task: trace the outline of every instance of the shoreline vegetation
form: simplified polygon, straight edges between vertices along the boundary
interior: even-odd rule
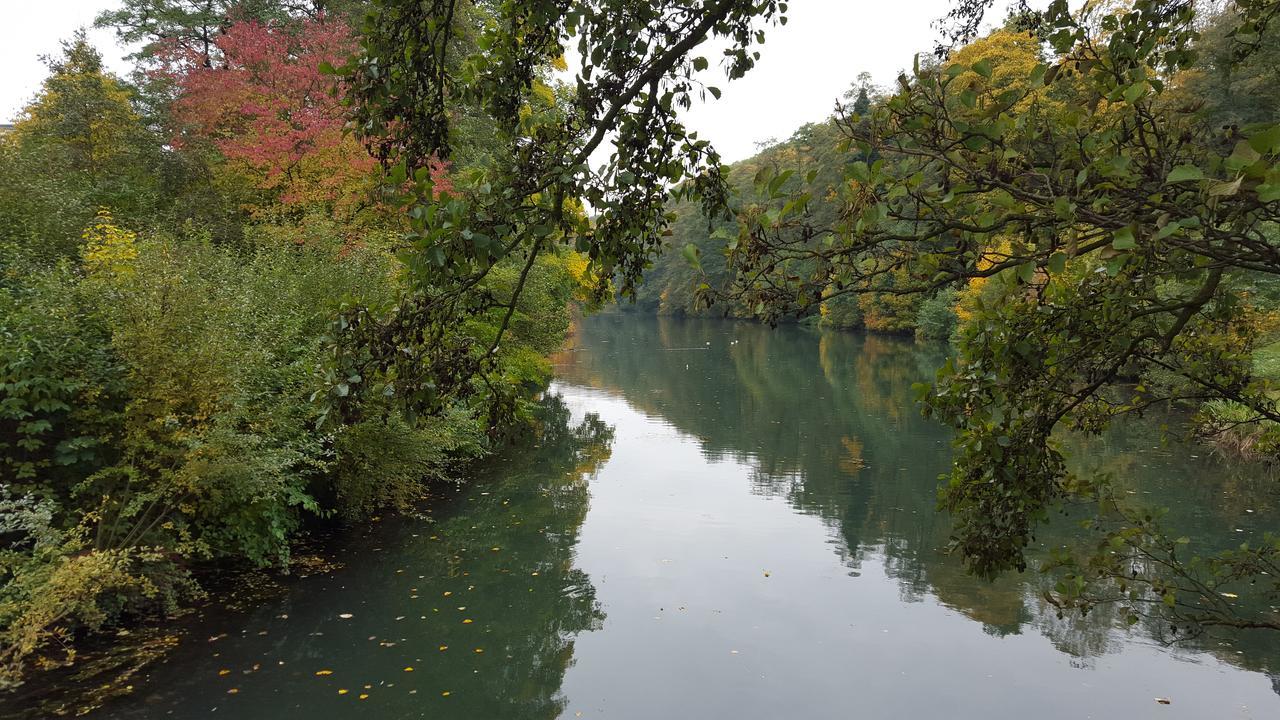
[[[693,9],[655,1],[632,29],[615,21],[632,7],[609,0],[575,7],[462,0],[318,0],[309,4],[123,0],[98,21],[140,47],[130,79],[110,74],[82,31],[46,62],[49,76],[0,144],[0,693],[88,664],[78,648],[176,617],[209,593],[202,567],[284,571],[299,564],[294,550],[316,526],[362,527],[465,478],[471,464],[537,426],[535,397],[552,377],[549,356],[564,344],[575,315],[618,300],[649,314],[704,314],[906,335],[953,344],[934,385],[915,388],[926,413],[956,430],[955,461],[941,500],[954,522],[951,548],[982,578],[1026,568],[1025,548],[1054,508],[1079,499],[1099,505],[1097,551],[1059,557],[1052,602],[1067,612],[1122,605],[1129,620],[1167,615],[1173,636],[1207,626],[1276,630],[1280,621],[1265,603],[1235,604],[1243,578],[1265,577],[1254,597],[1276,599],[1280,537],[1184,563],[1150,511],[1113,500],[1105,480],[1072,476],[1055,440],[1064,428],[1092,433],[1156,405],[1195,410],[1196,434],[1227,457],[1274,460],[1280,450],[1280,263],[1276,258],[1280,144],[1275,83],[1280,17],[1275,2],[1236,0],[1199,15],[1194,3],[1096,3],[1015,13],[979,34],[985,3],[956,3],[951,51],[923,57],[889,89],[859,75],[834,115],[732,167],[679,121],[679,111],[720,92],[697,78],[712,62],[693,53],[706,38],[724,41],[723,70],[731,81],[753,69],[765,34],[785,26],[786,2],[723,0]],[[574,84],[562,80],[573,46],[583,60]],[[138,647],[157,658],[169,642],[161,631]],[[602,170],[588,162],[607,139],[616,149]]]
[[[64,43],[62,54],[47,60],[49,75],[12,130],[0,136],[0,470],[0,687],[7,692],[62,666],[101,671],[113,653],[80,653],[132,631],[149,638],[138,646],[144,660],[161,655],[151,633],[208,596],[208,568],[291,571],[295,544],[324,523],[358,527],[385,513],[409,510],[441,486],[462,482],[470,463],[532,427],[532,398],[551,377],[547,356],[562,344],[576,307],[583,261],[571,250],[544,253],[524,274],[514,262],[498,263],[476,292],[501,294],[522,283],[519,302],[477,316],[433,340],[439,345],[497,344],[482,371],[429,414],[408,414],[395,403],[404,380],[394,372],[353,370],[360,351],[347,342],[358,314],[369,326],[411,302],[411,282],[404,270],[403,213],[379,190],[378,165],[343,127],[345,114],[319,64],[340,61],[355,48],[344,17],[294,18],[268,3],[262,16],[226,15],[217,40],[193,56],[191,46],[157,42],[143,47],[132,82],[110,74],[82,33]],[[458,161],[430,170],[441,189],[468,166]],[[473,163],[488,150],[476,143]]]

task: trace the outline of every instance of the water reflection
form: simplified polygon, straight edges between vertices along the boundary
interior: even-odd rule
[[[196,717],[213,713],[246,720],[289,717],[348,718],[365,713],[376,718],[557,718],[562,712],[561,680],[573,660],[575,636],[600,627],[605,618],[590,577],[574,565],[574,548],[589,505],[589,478],[609,456],[612,430],[593,414],[574,423],[562,399],[552,395],[542,405],[540,434],[526,447],[514,448],[482,473],[473,486],[436,512],[440,521],[390,520],[364,537],[354,538],[337,555],[346,566],[331,575],[298,581],[283,598],[244,615],[210,609],[179,652],[141,684],[137,695],[105,710],[108,718]]]
[[[935,510],[938,476],[950,467],[949,435],[944,428],[920,416],[910,385],[930,379],[945,356],[945,348],[920,346],[905,339],[701,320],[615,316],[589,319],[580,330],[577,348],[561,356],[558,373],[566,382],[610,389],[637,408],[694,437],[709,460],[730,458],[749,467],[754,491],[783,498],[798,511],[820,517],[841,540],[836,551],[855,572],[870,556],[898,583],[900,598],[911,603],[930,596],[981,624],[987,634],[1001,638],[1034,628],[1082,667],[1128,642],[1110,608],[1101,608],[1088,618],[1062,617],[1042,597],[1052,581],[1033,572],[990,583],[969,576],[956,560],[942,553],[949,536],[949,520]],[[1203,551],[1225,548],[1262,533],[1280,514],[1276,480],[1251,467],[1223,467],[1194,446],[1168,445],[1160,417],[1124,424],[1097,441],[1069,440],[1081,471],[1113,473],[1123,491],[1172,508],[1168,523],[1177,533],[1191,536]],[[1240,666],[1274,672],[1280,668],[1280,640],[1264,633],[1238,638],[1206,638],[1198,646]],[[1077,541],[1078,525],[1066,517],[1043,528],[1037,539],[1042,549]]]

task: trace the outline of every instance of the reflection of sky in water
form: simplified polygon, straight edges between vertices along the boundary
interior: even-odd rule
[[[1119,631],[1105,615],[1059,620],[1042,601],[1034,574],[990,584],[975,580],[938,550],[947,540],[948,521],[934,512],[936,477],[947,468],[948,436],[911,405],[909,384],[927,377],[937,359],[901,342],[735,324],[605,316],[587,320],[576,350],[557,359],[561,421],[537,450],[512,453],[439,514],[439,522],[391,521],[344,542],[341,572],[296,582],[287,596],[246,615],[210,613],[187,646],[107,716],[278,718],[983,718],[1268,718],[1280,715],[1280,700],[1266,674],[1239,669],[1271,664],[1278,650],[1270,639],[1241,647],[1163,649],[1141,630]],[[1159,446],[1136,427],[1095,446],[1098,465],[1126,472],[1135,493],[1154,491],[1187,506],[1180,520],[1207,537],[1235,531],[1227,519],[1251,508],[1249,531],[1274,518],[1274,501],[1247,478],[1222,475],[1191,484],[1185,453],[1165,448],[1138,456],[1120,448]],[[613,429],[612,445],[591,444],[565,429],[591,413]],[[1052,543],[1068,536],[1050,528],[1041,538]]]

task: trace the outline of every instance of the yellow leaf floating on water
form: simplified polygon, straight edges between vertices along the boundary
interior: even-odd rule
[[[404,672],[413,672],[414,668],[412,666],[408,666],[404,668]]]
[[[368,698],[370,696],[367,694],[363,693],[358,696],[359,701],[360,700],[364,700]]]
[[[229,694],[237,694],[238,692],[238,688],[231,688],[226,692]]]
[[[444,591],[443,596],[446,597],[450,596],[452,595],[452,591]]]
[[[1220,593],[1222,597],[1230,599],[1235,599],[1239,597],[1237,594],[1233,593],[1225,592]]]
[[[470,624],[474,621],[473,620],[468,618],[463,620],[463,624]]]
[[[350,613],[342,613],[337,616],[342,619],[351,619],[354,615]]]
[[[477,654],[481,654],[484,652],[483,648],[477,648],[473,651]]]
[[[444,651],[448,649],[448,646],[446,645],[440,645],[439,648],[440,651]]]
[[[230,674],[232,672],[228,669],[221,669],[217,672],[219,676],[225,676]]]
[[[321,669],[323,670],[316,671],[315,675],[320,676],[325,676],[332,675],[334,671],[327,669]]]
[[[441,695],[446,697],[452,694],[451,693],[450,691],[443,691],[441,694]]]
[[[349,689],[341,688],[337,691],[339,695],[344,695],[349,693]]]

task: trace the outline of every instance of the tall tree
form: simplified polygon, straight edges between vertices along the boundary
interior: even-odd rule
[[[87,41],[83,33],[64,43],[61,55],[45,59],[50,72],[38,93],[0,146],[0,212],[5,218],[0,234],[23,245],[31,244],[41,256],[73,255],[82,230],[90,223],[98,206],[109,206],[133,222],[155,210],[161,190],[156,172],[163,163],[161,148],[148,131],[133,104],[133,93],[127,85],[103,69],[101,56]]]
[[[198,58],[203,65],[210,68],[217,60],[215,47],[219,36],[235,21],[254,20],[265,22],[293,17],[317,18],[358,9],[359,0],[123,0],[119,8],[101,12],[95,21],[97,26],[114,28],[120,41],[127,44],[142,43],[137,58],[151,59],[175,47]]]
[[[509,2],[474,5],[466,0],[375,0],[363,31],[361,54],[343,70],[356,102],[355,125],[389,169],[392,186],[411,186],[402,199],[410,221],[412,248],[404,255],[417,294],[390,319],[380,321],[357,309],[343,326],[338,341],[350,343],[334,376],[368,378],[379,369],[395,377],[396,394],[411,405],[430,406],[465,387],[476,374],[490,367],[540,256],[566,245],[589,255],[596,294],[605,294],[614,280],[623,292],[632,292],[649,256],[660,249],[669,187],[688,179],[712,208],[725,204],[719,157],[708,142],[687,131],[677,114],[700,96],[719,96],[696,75],[712,63],[694,51],[705,39],[722,38],[721,62],[730,77],[739,77],[756,63],[752,45],[764,39],[762,25],[783,18],[785,1],[723,0],[696,4],[674,1]],[[455,119],[471,111],[483,114],[493,134],[487,160],[456,179],[452,192],[441,192],[424,168],[434,160],[449,160],[459,140]],[[515,264],[516,280],[502,292],[475,292],[495,268]],[[568,85],[556,87],[549,70],[574,51],[580,63]],[[492,317],[496,330],[467,337],[452,331],[475,317]],[[350,385],[339,381],[333,387],[334,398],[345,397]],[[597,149],[613,148],[597,168]]]

